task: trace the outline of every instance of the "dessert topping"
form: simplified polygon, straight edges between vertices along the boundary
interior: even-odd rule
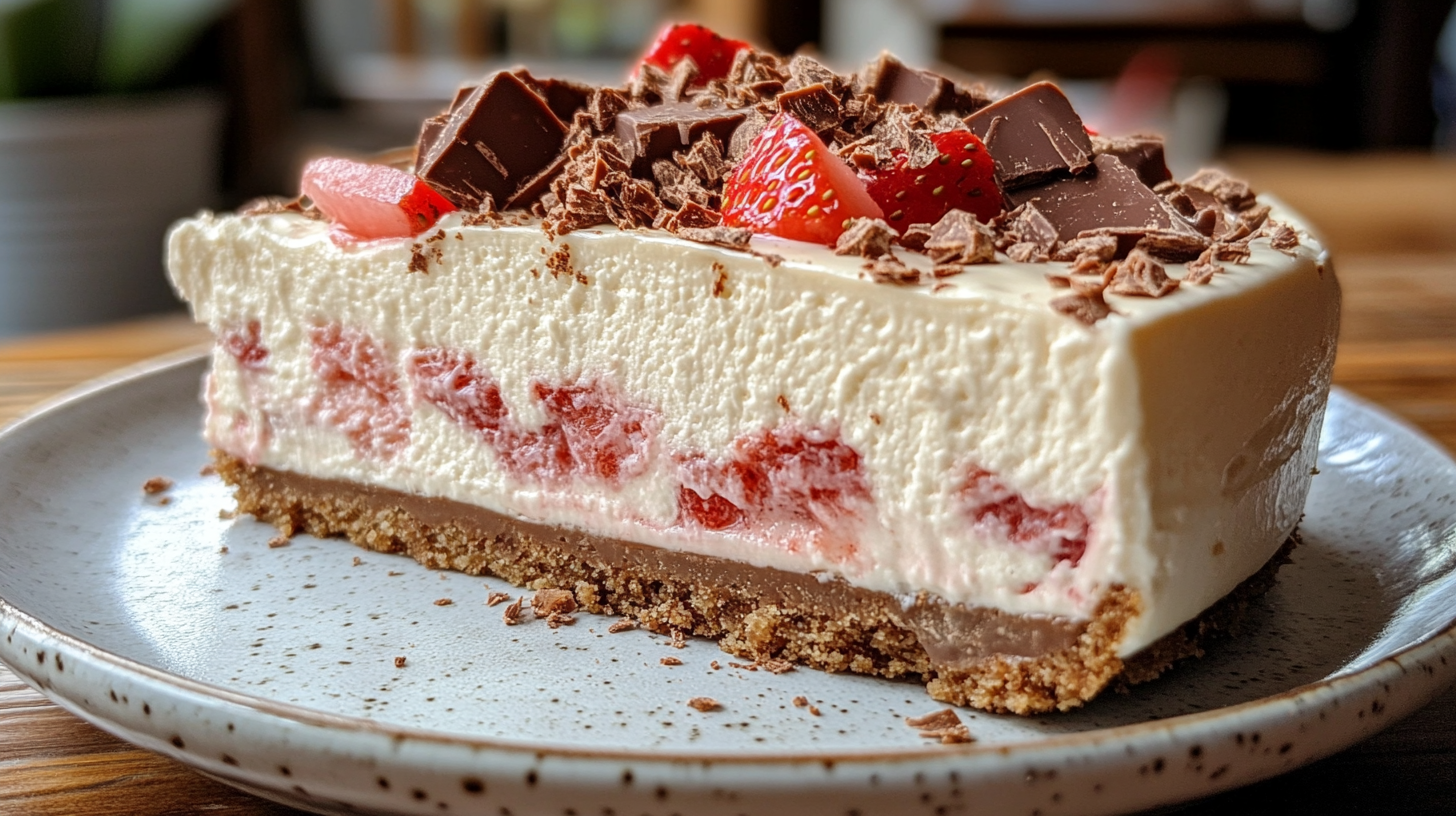
[[[878,258],[889,254],[891,250],[891,243],[896,234],[893,228],[881,219],[873,218],[856,218],[850,220],[849,224],[835,245],[834,252],[839,255],[857,255],[868,258]]]
[[[530,204],[516,193],[559,159],[567,128],[547,104],[516,75],[501,71],[479,86],[463,92],[450,111],[425,121],[421,135],[416,173],[453,204],[463,209],[476,210]]]
[[[705,134],[712,134],[720,145],[728,142],[745,117],[745,111],[716,108],[700,108],[691,103],[677,102],[622,111],[614,117],[615,136],[623,147],[623,156],[630,164],[634,175],[645,176],[655,161],[669,158],[677,151],[686,149]]]
[[[834,244],[850,219],[861,217],[878,218],[884,215],[850,169],[832,153],[813,131],[793,117],[779,113],[757,137],[741,163],[724,181],[724,223],[786,238],[824,244]]]
[[[964,116],[973,113],[991,103],[990,97],[982,86],[966,88],[939,74],[906,66],[888,53],[883,53],[867,69],[864,80],[865,89],[880,102],[913,105],[930,113],[950,113]]]
[[[1092,171],[1086,177],[1061,179],[1008,194],[1012,204],[1034,203],[1036,208],[1056,230],[1058,240],[1069,241],[1087,234],[1116,236],[1126,241],[1127,250],[1142,236],[1154,230],[1182,233],[1194,240],[1203,238],[1187,222],[1116,157],[1105,154],[1095,158]]]
[[[924,249],[937,264],[975,264],[992,262],[995,254],[995,236],[989,226],[977,220],[969,213],[959,210],[951,210],[931,227],[923,243]]]
[[[919,167],[913,165],[907,152],[902,150],[894,151],[894,163],[888,168],[875,168],[866,171],[866,188],[870,196],[885,212],[890,223],[898,229],[913,224],[934,222],[954,208],[973,214],[983,221],[988,221],[1001,212],[1003,204],[1000,190],[997,186],[995,165],[980,139],[968,130],[952,130],[930,134],[928,140],[936,153],[931,160]]]

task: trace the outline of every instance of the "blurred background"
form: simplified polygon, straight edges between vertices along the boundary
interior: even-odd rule
[[[293,194],[303,160],[322,153],[362,155],[413,142],[421,119],[440,110],[460,83],[499,67],[526,61],[539,74],[614,84],[665,19],[693,19],[784,53],[807,50],[848,71],[888,47],[907,60],[1011,89],[1035,77],[1062,81],[1086,119],[1105,134],[1152,130],[1168,134],[1175,174],[1215,160],[1282,194],[1321,225],[1337,250],[1456,249],[1456,32],[1451,0],[566,0],[0,0],[0,338],[177,308],[161,276],[161,243],[166,224],[201,207],[228,208],[262,194]]]

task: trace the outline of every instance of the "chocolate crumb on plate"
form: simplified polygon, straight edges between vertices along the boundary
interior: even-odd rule
[[[531,602],[532,610],[537,618],[548,618],[554,615],[568,615],[577,610],[578,606],[573,593],[567,590],[549,588],[537,591]]]
[[[967,726],[963,724],[954,710],[948,708],[924,716],[915,718],[905,717],[906,724],[920,731],[920,736],[931,739],[937,739],[943,744],[969,743],[974,741]]]
[[[509,601],[511,597],[508,593],[500,592],[490,592],[486,601],[486,605],[492,607],[504,602]]]
[[[395,668],[404,668],[407,662],[406,657],[402,656],[396,656],[393,661]]]
[[[760,660],[759,665],[765,670],[776,675],[794,671],[794,665],[791,661],[777,659]]]
[[[175,482],[167,477],[159,476],[155,476],[146,480],[142,487],[143,492],[148,495],[152,495],[163,492],[174,486]]]
[[[801,695],[793,698],[792,702],[795,707],[807,707],[809,703],[808,699]]]
[[[688,706],[700,712],[709,712],[718,710],[722,708],[721,704],[713,698],[705,697],[694,697],[687,701]]]
[[[614,634],[636,629],[637,625],[635,621],[628,619],[624,619],[615,622],[608,627],[607,633]]]
[[[678,666],[683,665],[683,661],[677,657],[665,656],[660,658],[660,664],[666,666]]]
[[[433,605],[442,607],[447,606],[453,605],[453,600],[449,598],[439,598],[434,601]]]
[[[525,597],[520,595],[513,603],[506,607],[503,614],[503,620],[506,625],[510,626],[519,624],[522,620],[522,607]]]

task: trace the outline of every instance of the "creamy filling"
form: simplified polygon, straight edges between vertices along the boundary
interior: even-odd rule
[[[651,233],[593,229],[547,240],[538,227],[466,227],[453,215],[419,240],[342,248],[329,241],[325,224],[290,215],[202,216],[173,229],[169,263],[179,291],[220,336],[208,393],[207,439],[237,457],[274,468],[465,502],[531,521],[784,570],[834,575],[863,588],[1011,612],[1084,619],[1111,585],[1138,589],[1146,610],[1123,647],[1130,653],[1193,616],[1263,564],[1289,533],[1303,504],[1333,352],[1339,289],[1312,239],[1287,256],[1256,240],[1250,263],[1161,299],[1107,298],[1120,314],[1089,328],[1047,309],[1049,264],[997,263],[918,288],[881,285],[860,278],[862,261],[793,241],[755,240],[755,250],[782,256],[782,262]]]

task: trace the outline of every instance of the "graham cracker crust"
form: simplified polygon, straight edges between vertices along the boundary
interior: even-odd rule
[[[223,452],[212,452],[218,474],[234,488],[239,510],[277,527],[285,535],[342,536],[367,550],[408,555],[429,568],[494,575],[527,589],[569,588],[581,607],[595,614],[628,616],[659,634],[681,632],[717,640],[722,651],[753,661],[785,660],[822,670],[921,680],[933,699],[999,713],[1031,714],[1078,708],[1111,684],[1134,684],[1153,679],[1179,659],[1201,655],[1205,642],[1233,631],[1251,602],[1270,588],[1298,538],[1293,535],[1266,565],[1200,616],[1124,662],[1114,648],[1142,607],[1138,592],[1117,585],[1104,596],[1090,620],[1083,622],[959,607],[923,594],[908,610],[896,596],[804,575],[661,549],[525,522],[470,505],[251,466]]]

